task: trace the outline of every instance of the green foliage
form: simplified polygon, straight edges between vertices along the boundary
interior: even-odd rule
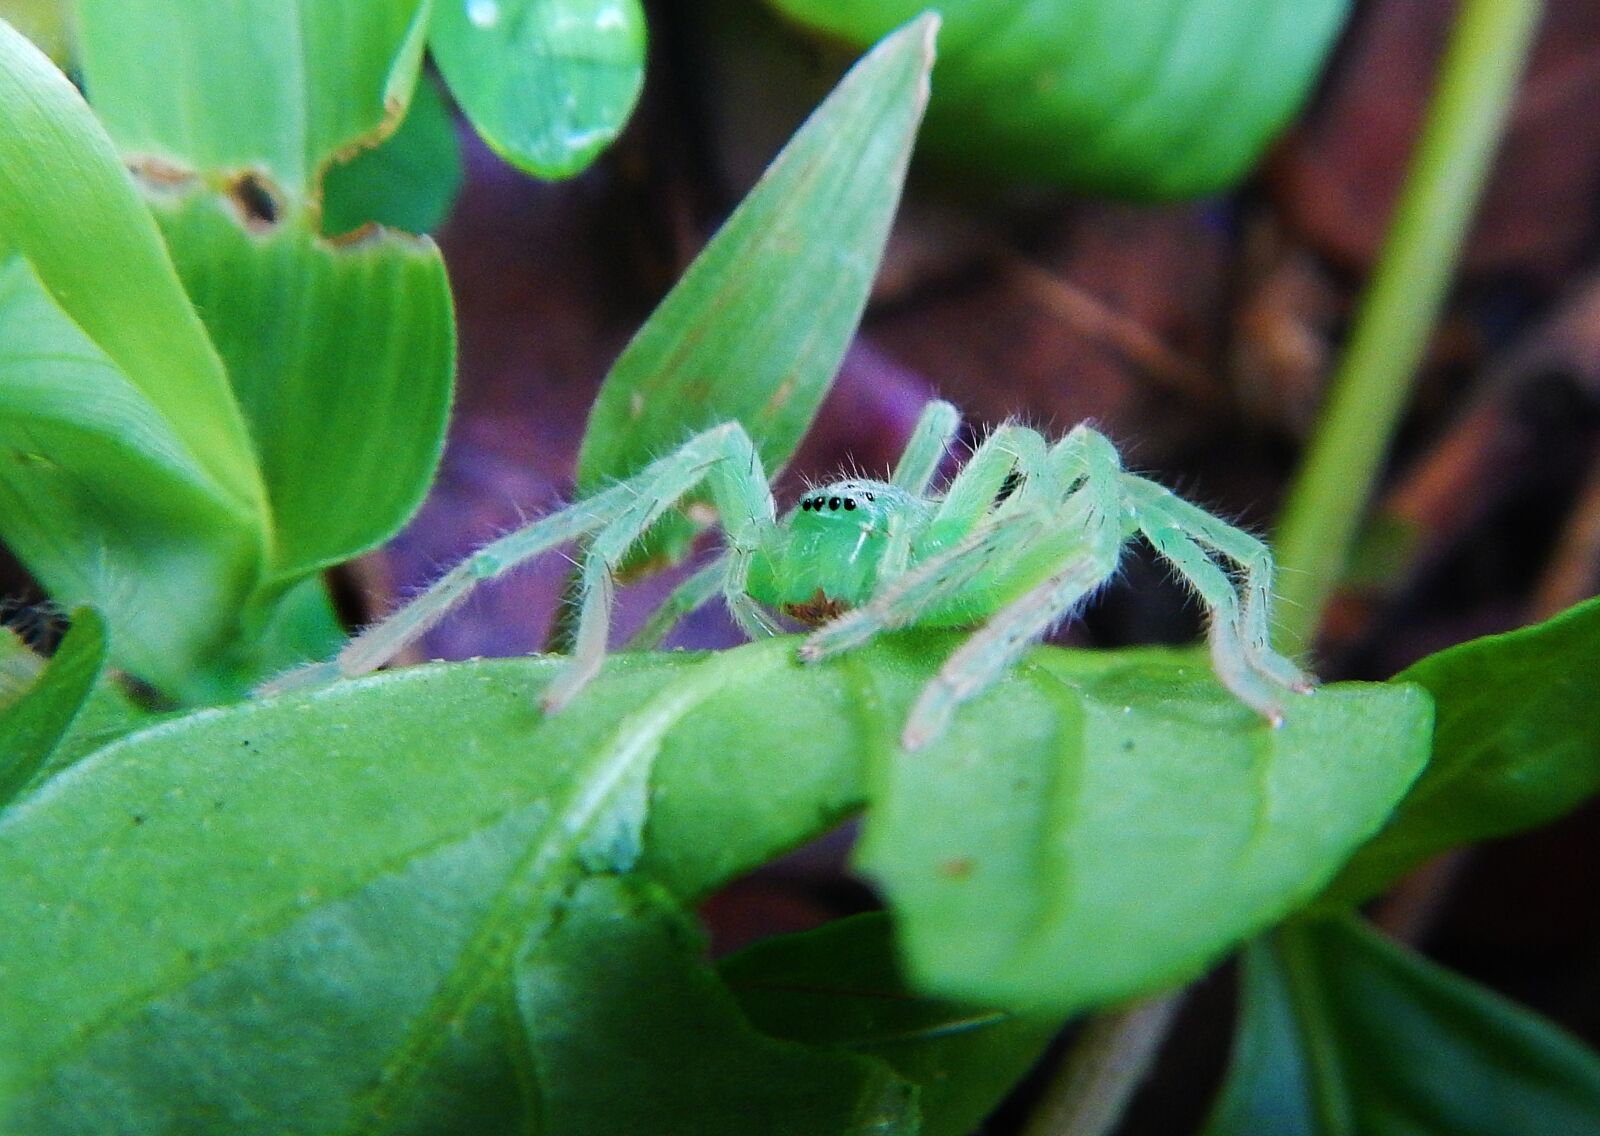
[[[586,167],[621,132],[644,83],[645,18],[637,0],[439,0],[433,6],[429,46],[456,99],[483,139],[505,159],[535,175],[553,178],[571,176]]]
[[[920,996],[909,986],[896,960],[890,920],[878,913],[838,921],[812,932],[766,940],[719,964],[720,972],[752,1023],[768,1035],[880,1058],[918,1088],[923,1136],[966,1136],[986,1117],[1036,1060],[1061,1023],[1055,1018],[1029,1018]]]
[[[1475,640],[1428,657],[1402,673],[1395,681],[1419,684],[1435,697],[1437,716],[1433,759],[1384,830],[1358,854],[1331,890],[1330,899],[1351,904],[1374,895],[1417,864],[1446,849],[1539,826],[1574,808],[1600,789],[1600,704],[1594,697],[1595,666],[1600,657],[1600,600],[1596,598],[1537,626]]]
[[[592,999],[595,935],[563,926],[580,894],[592,896],[599,921],[607,904],[649,902],[635,933],[648,942],[682,935],[654,892],[585,891],[595,877],[621,874],[685,903],[824,830],[867,801],[891,819],[872,834],[874,866],[892,862],[922,877],[950,879],[948,852],[895,825],[924,795],[885,772],[903,757],[893,742],[913,696],[955,637],[922,635],[856,653],[836,666],[802,667],[788,638],[715,654],[624,655],[565,713],[542,718],[535,697],[557,664],[537,659],[420,667],[311,693],[197,713],[122,738],[15,804],[0,822],[0,921],[13,928],[0,945],[0,1117],[30,1116],[32,1133],[83,1131],[84,1117],[114,1115],[143,1132],[180,1131],[204,1114],[232,1132],[265,1131],[290,1109],[310,1132],[340,1130],[355,1117],[390,1116],[390,1131],[418,1131],[452,1085],[483,1084],[511,1108],[546,1063],[616,1037],[614,1018],[565,1012],[525,1048],[505,1044],[504,998],[555,1006]],[[1205,810],[1247,817],[1228,855],[1254,843],[1289,857],[1296,873],[1254,870],[1254,901],[1172,948],[1169,928],[1106,905],[1073,914],[1074,932],[1100,944],[1097,958],[1037,949],[1030,931],[997,915],[1035,969],[1026,993],[1077,1004],[1087,987],[1113,998],[1196,966],[1331,875],[1346,847],[1315,830],[1371,828],[1416,763],[1405,728],[1426,705],[1405,689],[1335,686],[1298,705],[1280,744],[1252,743],[1273,732],[1193,667],[1170,701],[1127,714],[1140,738],[1180,730]],[[1034,775],[1061,785],[1088,770],[1122,768],[1137,796],[1157,787],[1137,766],[1171,772],[1158,746],[1128,755],[1119,732],[1051,746],[1041,738],[1074,738],[1102,692],[1169,687],[1174,663],[1157,655],[1038,651],[1033,674],[1003,684],[970,711],[986,729],[962,732],[915,755],[945,787],[986,854],[1011,863],[1069,843],[1080,823],[1070,813],[1002,835],[1015,816],[980,808],[992,773],[1035,751],[1050,759]],[[1215,772],[1218,760],[1293,785],[1298,741],[1337,733],[1374,789],[1330,789],[1340,809],[1287,792],[1266,803]],[[709,1015],[746,1040],[702,979],[678,972],[685,994],[659,997],[659,1022],[633,1017],[632,1030],[671,1032],[677,1013]],[[1142,865],[1099,856],[1076,867],[1075,886],[1090,896],[1145,886]],[[1196,799],[1182,810],[1150,808],[1139,830],[1155,849],[1189,849]],[[658,949],[618,943],[613,996],[620,1005],[646,1005],[644,982],[666,981],[628,952]],[[613,1075],[603,1063],[572,1062],[559,1090],[587,1110]],[[966,933],[911,903],[899,910],[915,949]],[[840,1096],[818,1097],[817,1109],[884,1098],[840,1077]],[[978,1086],[947,1086],[950,1099],[993,1090],[993,1069],[977,1066]],[[772,705],[808,707],[810,728],[800,731]],[[532,966],[563,981],[534,991],[525,978]],[[25,916],[68,905],[81,914],[69,921]],[[1112,947],[1134,959],[1106,979]],[[635,1070],[642,1083],[670,1072]]]
[[[1182,197],[1214,192],[1239,181],[1303,100],[1348,13],[1349,0],[1268,0],[1244,5],[1233,0],[1145,0],[1135,5],[1112,0],[1057,0],[1009,5],[1000,13],[989,0],[949,0],[938,7],[946,22],[926,141],[975,171],[1051,181],[1134,197]],[[855,44],[871,42],[924,7],[922,0],[769,0],[786,16]]]
[[[769,474],[784,464],[807,429],[842,360],[861,315],[887,239],[926,97],[937,20],[926,16],[890,36],[859,63],[803,126],[633,339],[607,376],[590,416],[577,468],[580,493],[633,473],[696,431],[727,421],[740,421],[756,442]],[[674,529],[670,555],[681,556],[688,529]]]
[[[1243,1010],[1229,1080],[1206,1130],[1206,1136],[1247,1136],[1267,1132],[1289,1136],[1405,1136],[1432,1132],[1452,1136],[1538,1136],[1600,1132],[1600,1058],[1535,1015],[1393,944],[1351,918],[1292,926],[1248,951],[1243,974]]]
[[[197,5],[187,0],[79,0],[82,61],[89,97],[122,153],[189,171],[258,171],[270,181],[282,211],[304,206],[316,193],[321,171],[335,154],[363,143],[397,123],[409,100],[421,60],[427,5],[417,0],[371,0],[358,4],[331,4],[314,0],[243,0]]]
[[[106,660],[104,626],[92,609],[85,608],[74,613],[71,629],[50,660],[29,688],[0,708],[0,809],[10,802],[56,751],[90,694]]]
[[[1191,977],[1241,939],[1275,922],[1312,897],[1383,820],[1426,761],[1430,714],[1428,698],[1415,688],[1342,684],[1294,702],[1286,726],[1274,731],[1221,687],[1197,657],[1173,652],[1046,653],[984,714],[968,714],[937,747],[911,754],[893,752],[875,772],[874,799],[859,859],[898,911],[910,971],[920,988],[976,1001],[1074,1011],[1153,991]]]
[[[348,162],[332,166],[323,181],[322,232],[329,237],[349,233],[370,222],[411,233],[432,233],[443,223],[456,196],[463,174],[461,154],[450,113],[436,84],[425,76],[418,82],[410,108],[395,133],[375,148],[361,151]]]

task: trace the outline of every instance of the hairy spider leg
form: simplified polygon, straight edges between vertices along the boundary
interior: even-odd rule
[[[706,603],[720,591],[727,571],[726,557],[720,555],[679,583],[673,590],[651,613],[642,627],[627,643],[627,650],[654,650],[680,621]]]
[[[1085,545],[1070,555],[1050,576],[1000,610],[956,650],[945,662],[936,676],[923,688],[903,728],[901,742],[907,750],[915,750],[945,731],[956,708],[990,687],[1015,665],[1027,649],[1050,631],[1115,573],[1122,543],[1115,514],[1108,514],[1083,494],[1076,495],[1083,506]]]
[[[891,484],[915,496],[925,497],[943,459],[959,430],[961,421],[960,412],[950,403],[936,400],[928,404],[921,413],[890,479]]]
[[[608,518],[632,496],[625,484],[619,484],[586,501],[578,502],[485,545],[397,611],[355,636],[340,652],[333,664],[341,677],[355,677],[376,670],[434,626],[465,599],[479,584],[497,577],[545,551],[588,534],[604,524]]]
[[[1236,564],[1243,574],[1243,599],[1237,617],[1238,633],[1248,665],[1274,684],[1303,694],[1314,688],[1310,678],[1288,659],[1271,648],[1269,617],[1273,583],[1273,563],[1270,551],[1262,541],[1214,517],[1156,483],[1140,478],[1131,478],[1130,493],[1140,518],[1157,517],[1211,550]]]
[[[624,483],[634,498],[590,540],[584,551],[579,578],[579,615],[572,654],[566,666],[547,687],[542,701],[547,711],[559,710],[596,675],[605,659],[614,591],[614,569],[661,515],[702,484],[708,485],[728,543],[722,557],[721,592],[734,618],[751,638],[780,630],[745,590],[751,557],[762,541],[770,538],[776,526],[775,507],[758,453],[746,432],[734,422],[704,432]]]
[[[955,544],[979,524],[996,513],[996,502],[1009,476],[1016,472],[1022,479],[1015,498],[1049,493],[1048,483],[1047,454],[1044,439],[1035,431],[1010,422],[995,428],[979,446],[949,485],[920,544],[919,553]]]

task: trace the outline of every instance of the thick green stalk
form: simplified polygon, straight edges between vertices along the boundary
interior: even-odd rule
[[[1280,565],[1279,645],[1290,653],[1309,647],[1329,596],[1339,580],[1454,271],[1467,228],[1515,95],[1541,8],[1540,0],[1463,0],[1410,172],[1312,443],[1290,491],[1275,543]]]

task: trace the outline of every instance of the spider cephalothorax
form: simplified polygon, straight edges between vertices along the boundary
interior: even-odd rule
[[[766,607],[816,628],[799,647],[800,658],[814,662],[850,649],[887,630],[911,625],[977,628],[923,691],[903,730],[904,745],[915,748],[941,733],[955,709],[993,683],[1035,642],[1113,575],[1128,540],[1141,535],[1197,593],[1209,614],[1208,636],[1214,669],[1227,689],[1276,725],[1290,692],[1309,692],[1310,680],[1269,644],[1272,561],[1265,544],[1146,479],[1125,471],[1111,442],[1086,425],[1053,442],[1015,423],[996,428],[943,490],[932,489],[936,471],[960,424],[955,408],[938,401],[925,410],[901,460],[887,481],[848,478],[807,491],[797,505],[779,518],[758,454],[743,428],[732,422],[705,431],[624,481],[487,545],[411,603],[353,640],[321,673],[361,674],[383,665],[483,581],[568,540],[581,541],[578,625],[570,662],[544,693],[546,708],[559,709],[596,674],[606,654],[615,569],[660,516],[703,487],[710,493],[724,536],[723,554],[677,589],[651,624],[655,636],[719,590],[736,620],[752,636],[780,631]]]

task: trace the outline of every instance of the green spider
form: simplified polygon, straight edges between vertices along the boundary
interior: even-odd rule
[[[848,478],[816,488],[780,519],[757,450],[740,424],[729,423],[706,430],[626,480],[486,545],[408,604],[353,639],[334,661],[309,670],[350,677],[374,671],[419,637],[479,585],[560,544],[580,540],[577,623],[571,657],[543,694],[547,712],[562,708],[597,674],[606,655],[616,568],[657,519],[702,487],[709,490],[725,537],[722,553],[669,596],[634,645],[653,645],[676,621],[720,591],[734,618],[750,637],[782,632],[769,607],[813,628],[797,653],[813,663],[862,645],[883,631],[910,626],[977,628],[923,690],[903,729],[902,743],[911,750],[942,734],[956,708],[994,683],[1037,641],[1115,574],[1124,544],[1141,534],[1196,592],[1208,611],[1210,656],[1220,682],[1274,725],[1281,723],[1288,692],[1310,693],[1311,679],[1269,646],[1272,559],[1265,544],[1146,479],[1126,472],[1110,440],[1083,424],[1052,444],[1036,431],[1010,423],[993,430],[941,494],[930,487],[961,420],[948,402],[928,405],[889,481]]]

